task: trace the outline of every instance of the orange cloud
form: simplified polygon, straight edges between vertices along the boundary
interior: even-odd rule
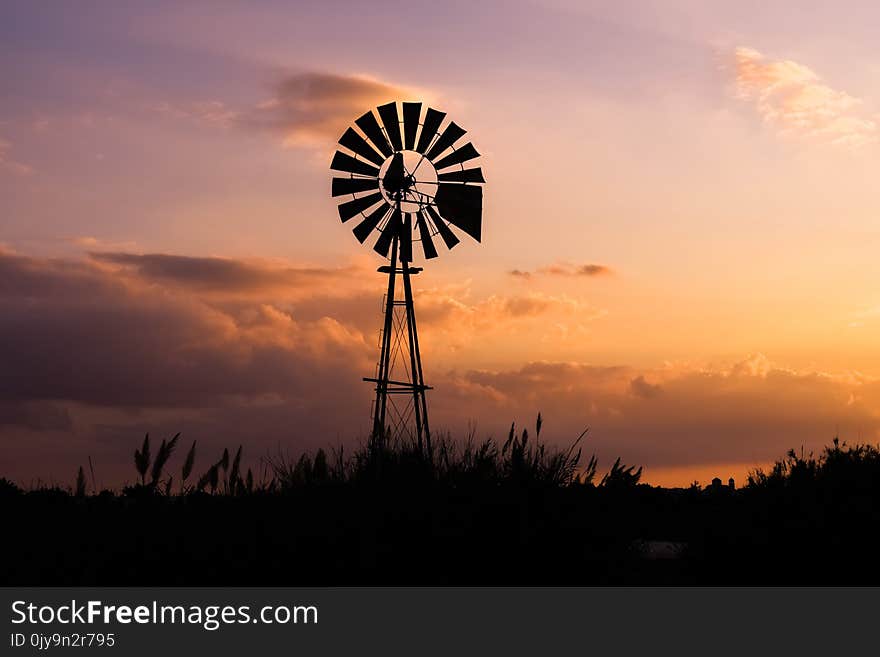
[[[781,367],[759,354],[725,366],[671,365],[655,370],[639,370],[629,367],[602,367],[582,363],[534,362],[512,370],[452,372],[436,383],[438,392],[446,386],[463,385],[463,390],[447,417],[450,422],[456,413],[473,418],[508,417],[522,423],[531,422],[540,409],[547,421],[546,434],[562,442],[578,435],[584,427],[591,426],[592,447],[609,459],[619,454],[629,461],[659,467],[721,463],[741,463],[748,467],[765,464],[794,446],[817,450],[839,429],[844,437],[878,440],[880,430],[880,380],[853,374],[837,375],[809,370],[799,371]],[[501,421],[491,425],[496,433],[504,430]]]
[[[744,100],[752,101],[764,121],[775,126],[780,134],[824,140],[836,145],[856,148],[878,142],[878,124],[862,112],[863,101],[845,92],[831,88],[809,67],[790,60],[769,60],[756,50],[740,46],[734,53],[737,95]]]
[[[433,349],[457,351],[467,345],[486,341],[496,348],[513,336],[525,339],[539,340],[550,330],[575,333],[582,332],[583,325],[604,316],[606,312],[582,300],[563,295],[553,295],[540,292],[506,295],[493,295],[480,299],[471,299],[470,281],[463,283],[418,290],[416,306],[420,329],[424,334],[423,344]],[[494,340],[488,336],[498,336]]]

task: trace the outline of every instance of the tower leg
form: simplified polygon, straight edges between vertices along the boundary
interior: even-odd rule
[[[431,446],[426,403],[425,386],[420,355],[410,273],[409,262],[403,262],[402,266],[410,357],[410,368],[413,387],[413,398],[414,414],[416,425],[416,434],[419,451],[424,454],[431,454]]]
[[[387,398],[391,350],[391,341],[393,330],[395,287],[397,267],[398,240],[396,236],[392,242],[388,287],[385,306],[384,322],[381,345],[378,373],[376,384],[376,398],[374,408],[374,419],[371,439],[376,447],[383,448],[386,430],[386,420]]]

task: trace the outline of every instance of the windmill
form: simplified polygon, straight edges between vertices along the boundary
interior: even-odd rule
[[[431,389],[424,381],[410,278],[423,270],[413,266],[414,243],[420,243],[425,260],[438,257],[437,241],[451,249],[459,243],[458,230],[480,242],[481,236],[483,175],[479,167],[468,166],[479,154],[471,142],[456,146],[466,131],[452,121],[445,122],[446,113],[427,107],[423,117],[421,102],[402,102],[402,116],[395,101],[363,113],[338,141],[345,150],[335,152],[330,169],[347,175],[332,178],[332,196],[342,198],[337,210],[343,223],[355,220],[353,232],[361,245],[369,241],[376,252],[390,261],[377,270],[388,276],[388,282],[376,375],[363,380],[375,384],[375,399],[372,412],[372,441],[381,445],[387,437],[404,436],[415,440],[420,451],[431,447],[425,392]],[[398,277],[402,278],[403,294],[399,299]]]

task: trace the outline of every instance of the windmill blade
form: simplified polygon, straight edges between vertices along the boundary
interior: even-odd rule
[[[377,203],[383,200],[381,192],[377,192],[372,194],[355,199],[339,205],[338,210],[341,219],[343,223],[347,221],[357,214],[371,207]]]
[[[482,188],[477,186],[471,186],[452,183],[440,183],[435,197],[436,206],[441,216],[471,236],[479,242],[481,238]]]
[[[379,177],[380,169],[342,152],[336,150],[330,168],[333,170]]]
[[[403,215],[405,218],[401,226],[399,243],[400,251],[400,259],[404,262],[412,262],[412,233],[411,214],[407,213]]]
[[[426,154],[427,158],[432,161],[467,132],[455,123],[451,122]]]
[[[424,253],[426,259],[430,259],[438,257],[438,253],[434,245],[430,229],[427,223],[427,219],[421,212],[417,212],[417,223]]]
[[[425,209],[437,228],[440,235],[447,247],[450,250],[459,243],[459,240],[441,217],[437,213],[432,206],[428,205]]]
[[[372,190],[378,189],[379,185],[378,179],[357,178],[344,178],[334,177],[332,181],[332,196],[334,197]]]
[[[443,158],[434,164],[436,170],[440,170],[456,164],[458,164],[481,156],[470,141],[464,146],[454,151],[454,152]]]
[[[425,153],[437,133],[442,122],[446,115],[446,113],[438,111],[432,108],[428,108],[426,114],[425,119],[419,139],[415,150],[420,153]]]
[[[353,128],[349,127],[340,139],[338,143],[368,160],[379,166],[383,164],[384,158],[371,147]]]
[[[480,168],[472,168],[470,169],[457,170],[452,172],[437,174],[438,181],[445,182],[486,183]]]
[[[384,257],[388,257],[388,253],[393,239],[399,232],[401,221],[401,214],[399,210],[395,208],[392,213],[388,221],[382,230],[379,238],[374,246],[375,251]]]
[[[421,102],[403,102],[404,146],[406,150],[414,150],[416,136],[419,126],[419,121],[421,113]]]
[[[392,102],[385,105],[379,106],[377,109],[383,122],[385,129],[394,151],[399,151],[403,149],[401,138],[399,119],[397,111],[396,102]]]
[[[367,238],[373,231],[387,214],[392,207],[387,203],[384,203],[362,220],[353,230],[355,236],[362,245]]]
[[[386,157],[392,155],[392,150],[381,128],[372,111],[368,111],[356,120],[355,122],[372,142],[375,147]]]

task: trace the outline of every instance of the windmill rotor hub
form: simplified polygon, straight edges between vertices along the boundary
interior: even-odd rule
[[[401,204],[401,211],[413,213],[423,211],[436,194],[437,184],[437,172],[433,165],[418,152],[405,150],[398,152],[387,158],[380,168],[379,178],[381,182],[380,191],[384,199],[393,206],[399,201]]]

